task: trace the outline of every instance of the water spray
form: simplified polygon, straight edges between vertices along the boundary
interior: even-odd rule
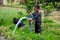
[[[25,17],[21,17],[23,18],[20,18],[15,27],[12,34],[13,36],[20,22],[24,19],[30,20],[28,19],[30,18]]]

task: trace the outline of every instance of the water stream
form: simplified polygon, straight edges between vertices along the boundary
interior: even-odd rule
[[[21,17],[23,18],[20,18],[15,27],[12,34],[13,36],[17,28],[19,23],[23,20],[25,19],[29,20],[29,18],[25,17]]]

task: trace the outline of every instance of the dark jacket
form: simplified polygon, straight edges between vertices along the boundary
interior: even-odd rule
[[[21,21],[18,26],[18,27],[25,26],[24,22]],[[19,20],[20,19],[14,18],[13,23],[16,24],[17,24],[17,23]]]
[[[33,12],[34,19],[36,23],[41,23],[41,20],[42,16],[41,12],[35,12],[34,14]]]

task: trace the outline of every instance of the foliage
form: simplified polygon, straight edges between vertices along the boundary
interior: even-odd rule
[[[10,1],[11,0],[7,0],[8,4]]]
[[[45,22],[48,28],[49,26],[51,29],[46,28],[45,25],[42,25],[42,33],[41,34],[39,33],[40,34],[35,34],[34,31],[34,27],[33,26],[33,31],[31,33],[30,30],[29,22],[28,21],[24,21],[26,25],[27,26],[25,26],[21,28],[17,28],[17,29],[14,35],[12,35],[12,31],[14,30],[15,25],[13,23],[13,19],[14,17],[19,18],[21,18],[23,16],[27,16],[29,15],[25,12],[28,10],[23,9],[19,10],[21,9],[12,8],[8,7],[10,8],[0,8],[0,14],[1,24],[3,19],[4,24],[3,22],[3,24],[4,28],[5,26],[7,30],[6,31],[4,34],[5,38],[8,40],[60,40],[60,30],[50,30],[53,28],[59,28],[60,26],[60,25],[56,24],[55,22],[50,19],[49,18],[44,21],[43,24]],[[1,20],[1,18],[2,18],[2,19]],[[1,27],[1,26],[0,25],[0,27]],[[10,27],[9,28],[9,26],[10,26]],[[7,29],[7,27],[8,27],[8,28]],[[0,30],[0,32],[1,32],[1,31]]]
[[[29,2],[25,5],[28,6],[26,8],[28,13],[33,9],[34,5],[34,1],[30,1],[32,0],[28,1]]]
[[[4,24],[3,23],[4,19],[2,17],[0,20],[0,26]]]

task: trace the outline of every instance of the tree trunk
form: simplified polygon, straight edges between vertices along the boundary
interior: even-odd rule
[[[0,5],[3,5],[3,0],[0,0]]]

